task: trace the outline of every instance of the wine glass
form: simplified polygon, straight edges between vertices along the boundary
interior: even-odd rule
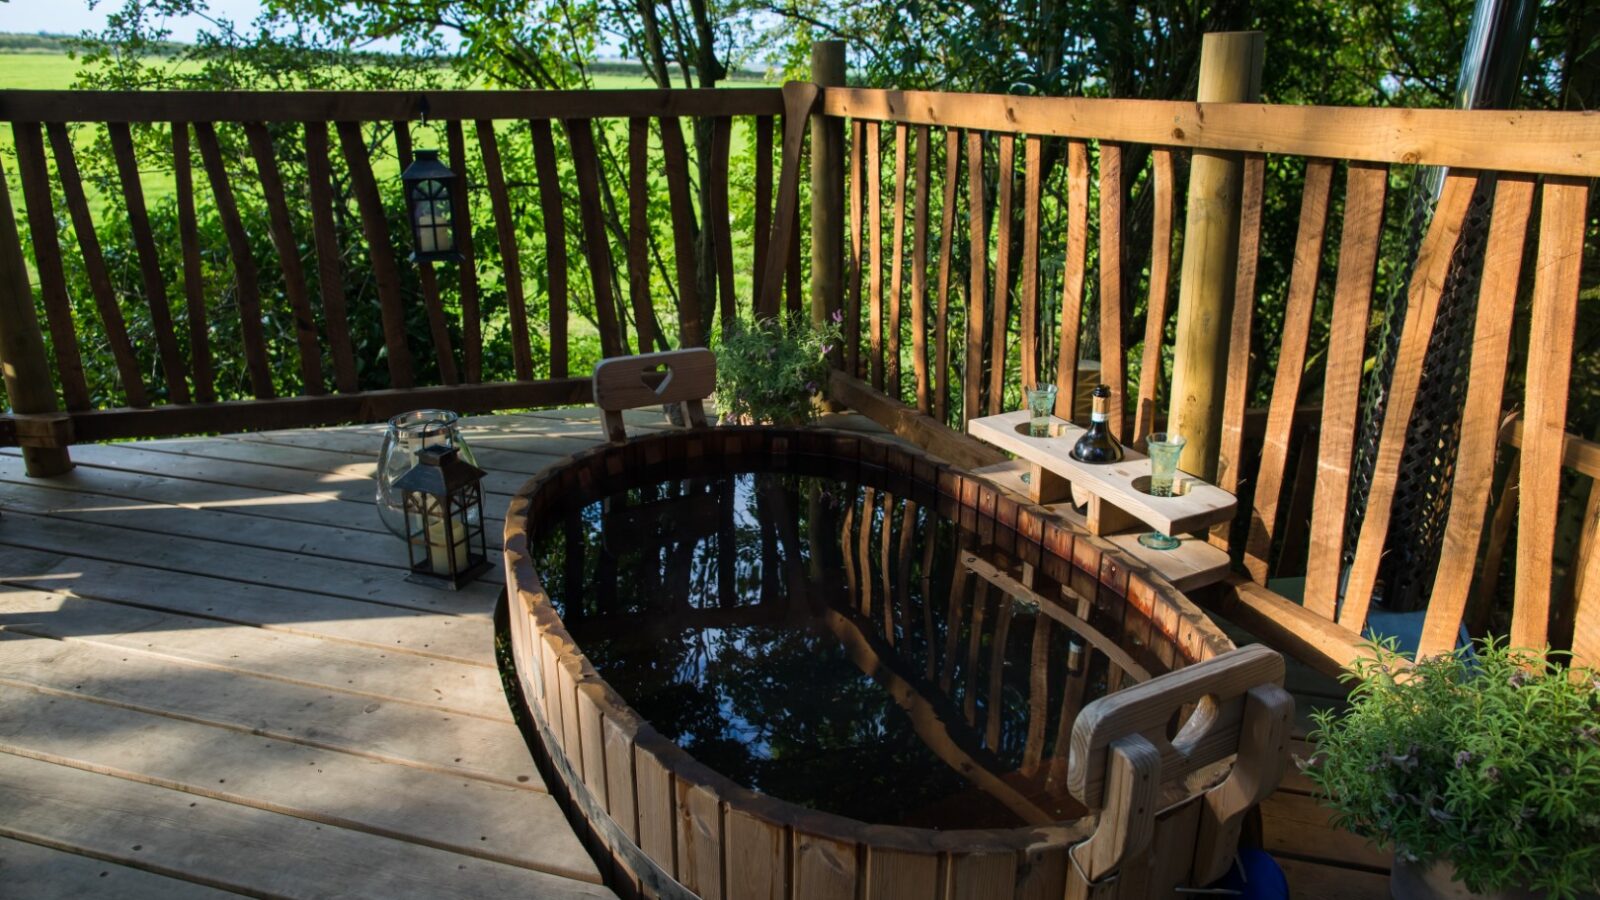
[[[476,466],[476,460],[460,430],[458,414],[447,410],[423,409],[401,414],[389,419],[380,453],[375,494],[376,505],[382,522],[395,535],[405,540],[407,536],[402,492],[395,489],[394,483],[417,463],[417,452],[428,446],[443,445],[454,447],[462,460]],[[478,514],[475,506],[470,517],[475,520]]]
[[[1147,442],[1147,451],[1152,465],[1148,494],[1157,497],[1171,497],[1173,493],[1179,456],[1187,440],[1176,433],[1156,432],[1149,435]],[[1180,546],[1181,542],[1173,536],[1155,531],[1141,535],[1138,539],[1141,545],[1155,550],[1172,550]]]

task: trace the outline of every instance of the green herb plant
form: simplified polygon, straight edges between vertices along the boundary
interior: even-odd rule
[[[1563,668],[1543,653],[1514,649],[1490,638],[1472,647],[1413,663],[1389,644],[1376,644],[1342,676],[1354,684],[1347,713],[1319,712],[1311,739],[1318,750],[1303,767],[1336,812],[1335,824],[1392,849],[1402,859],[1423,864],[1447,859],[1470,890],[1482,893],[1515,887],[1567,898],[1600,891],[1600,678],[1593,670]]]
[[[831,367],[827,356],[840,346],[839,316],[819,325],[798,314],[781,324],[776,320],[742,321],[722,341],[718,353],[717,406],[724,420],[760,424],[798,425],[808,423],[816,417],[815,399],[824,396]]]

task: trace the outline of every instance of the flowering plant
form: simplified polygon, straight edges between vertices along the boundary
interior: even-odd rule
[[[1336,811],[1336,824],[1393,849],[1405,862],[1451,861],[1460,879],[1475,893],[1522,887],[1567,898],[1600,890],[1600,678],[1593,670],[1562,668],[1545,654],[1513,649],[1491,639],[1470,648],[1412,663],[1389,645],[1373,645],[1373,654],[1356,662],[1343,678],[1355,682],[1348,711],[1341,716],[1327,710],[1315,714],[1315,756],[1301,765]]]
[[[805,424],[816,416],[814,399],[824,394],[830,370],[828,355],[840,344],[839,318],[836,313],[832,320],[818,325],[798,314],[781,324],[775,319],[741,322],[723,339],[718,354],[717,405],[724,420],[780,424]]]

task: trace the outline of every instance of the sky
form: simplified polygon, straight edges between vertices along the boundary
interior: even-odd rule
[[[103,29],[108,13],[121,7],[121,0],[99,0],[91,10],[89,0],[0,0],[0,32],[34,33],[45,32],[56,34],[76,35],[86,30]],[[236,25],[246,25],[257,16],[261,8],[260,0],[208,0],[209,9],[214,17],[232,20]],[[197,33],[211,25],[202,18],[191,16],[167,20],[167,26],[171,31],[170,39],[180,42],[193,42]],[[399,45],[387,46],[385,42],[379,42],[365,49],[382,50],[397,50]]]
[[[85,30],[97,30],[103,27],[107,13],[121,6],[117,0],[101,0],[95,9],[90,10],[88,0],[11,0],[0,4],[0,32],[42,32],[75,35]],[[250,22],[260,10],[259,0],[210,0],[210,6],[214,14],[242,23]],[[205,22],[193,16],[169,21],[173,40],[190,42]]]

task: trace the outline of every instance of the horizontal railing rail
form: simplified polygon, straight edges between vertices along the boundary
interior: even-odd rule
[[[0,90],[0,122],[114,123],[200,122],[411,121],[424,117],[441,120],[514,119],[536,118],[571,119],[647,117],[777,115],[783,111],[780,88],[748,88],[721,89],[513,90],[330,91],[148,91]]]
[[[1600,177],[1600,111],[1576,112],[1333,107],[1278,104],[1008,96],[934,92],[834,88],[826,91],[822,109],[828,116],[892,123],[1214,150],[1267,153],[1412,165],[1454,166],[1541,174]]]

